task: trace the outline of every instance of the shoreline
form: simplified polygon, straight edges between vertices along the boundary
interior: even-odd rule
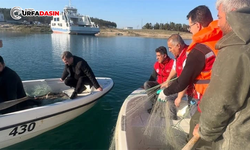
[[[107,28],[100,28],[100,32],[95,35],[95,36],[104,37],[124,36],[133,37],[141,37],[156,38],[160,38],[167,39],[170,35],[175,34],[179,34],[181,35],[183,39],[192,39],[192,34],[187,32],[172,31],[166,30],[159,30],[139,29],[127,29]],[[22,25],[4,24],[0,24],[0,31],[6,31],[26,33],[53,33],[49,26],[47,25],[40,26],[34,25]]]
[[[95,35],[98,36],[102,36],[106,37],[113,36],[122,36],[139,37],[157,38],[162,38],[166,39],[173,34],[180,34],[183,39],[192,39],[192,34],[187,32],[172,31],[166,30],[158,30],[140,29],[133,29],[128,30],[112,28],[101,28],[100,31],[101,32]]]

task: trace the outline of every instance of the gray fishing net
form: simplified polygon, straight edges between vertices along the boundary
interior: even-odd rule
[[[126,134],[126,138],[128,149],[133,149],[144,150],[148,149],[152,150],[157,149],[157,150],[161,149],[172,150],[179,150],[183,148],[187,142],[186,141],[187,134],[185,130],[182,125],[189,126],[189,120],[184,119],[189,117],[189,113],[188,109],[181,117],[178,117],[178,120],[173,120],[170,116],[170,110],[168,102],[160,102],[156,100],[153,107],[151,101],[158,97],[153,94],[149,95],[145,93],[155,93],[159,89],[159,85],[146,91],[142,89],[142,92],[137,93],[133,93],[127,98],[131,98],[127,104],[126,111],[125,121],[124,126]],[[114,136],[111,142],[110,150],[118,149],[119,145],[114,141],[118,138],[116,134],[115,136],[116,131],[114,131]],[[152,109],[150,113],[147,111],[152,107]]]

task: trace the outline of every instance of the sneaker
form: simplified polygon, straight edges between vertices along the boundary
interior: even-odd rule
[[[93,91],[93,87],[92,87],[89,85],[85,85],[85,90],[81,93],[91,93]]]
[[[77,92],[74,91],[70,97],[70,99],[75,99],[77,96]]]

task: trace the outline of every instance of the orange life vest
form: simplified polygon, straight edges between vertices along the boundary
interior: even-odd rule
[[[215,49],[215,45],[217,42],[222,36],[222,32],[218,26],[218,20],[211,22],[208,27],[206,27],[201,30],[192,37],[192,42],[189,46],[187,50],[187,53],[191,53],[189,52],[194,48],[200,50],[205,56],[206,61],[205,62],[205,66],[200,74],[196,79],[195,83],[195,89],[198,93],[200,96],[197,98],[201,99],[202,95],[204,95],[206,89],[210,81],[211,76],[211,72],[212,66],[215,60],[215,58],[218,52],[219,51]],[[203,45],[210,49],[210,52],[206,52],[201,49],[199,49],[197,44]],[[198,46],[201,47],[203,46]]]
[[[157,82],[160,84],[166,81],[169,75],[173,65],[173,61],[174,63],[173,59],[169,58],[168,58],[162,63],[156,62],[154,66],[154,68],[157,74]]]

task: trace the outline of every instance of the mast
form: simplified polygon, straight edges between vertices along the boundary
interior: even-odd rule
[[[71,0],[69,0],[69,7],[71,7]]]

